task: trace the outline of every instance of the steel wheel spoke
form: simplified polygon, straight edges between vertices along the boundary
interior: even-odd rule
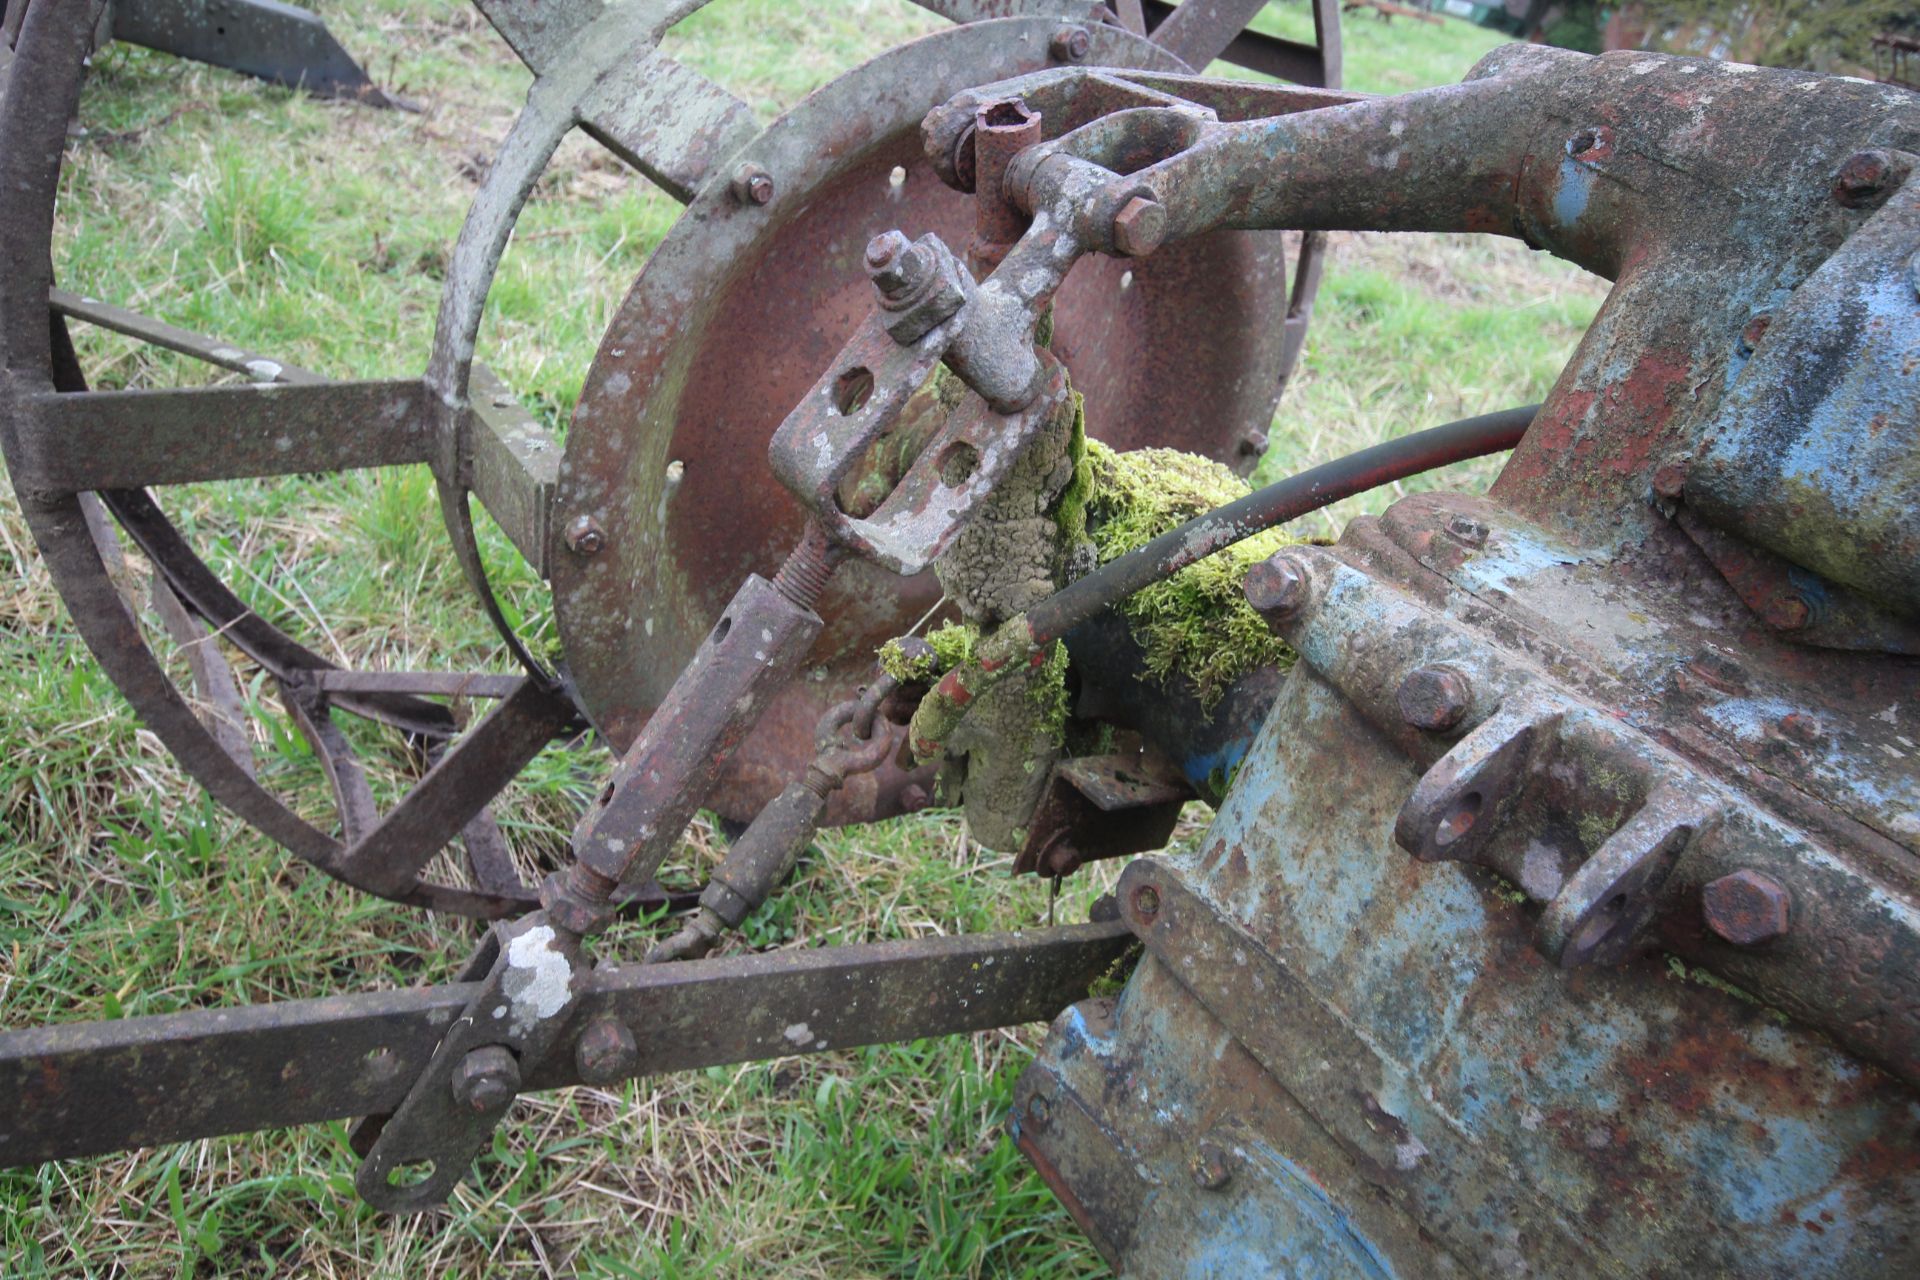
[[[443,847],[458,835],[554,736],[575,720],[575,707],[564,696],[529,679],[448,749],[445,755],[378,825],[346,852],[342,878],[387,896],[403,894],[415,885],[422,870]]]
[[[57,288],[50,291],[50,304],[55,314],[112,331],[248,376],[258,382],[311,383],[326,381],[321,375],[219,339],[187,330],[119,306]]]
[[[345,470],[429,461],[432,441],[426,385],[416,380],[285,385],[269,384],[146,391],[104,391],[31,395],[17,402],[9,452],[16,487],[51,494]]]
[[[1339,87],[1341,75],[1338,33],[1338,0],[1313,0],[1318,46],[1246,29],[1244,24],[1264,6],[1256,0],[1186,0],[1177,6],[1158,0],[1143,0],[1144,17],[1153,39],[1185,60],[1198,73],[1216,58],[1283,80],[1313,87]]]

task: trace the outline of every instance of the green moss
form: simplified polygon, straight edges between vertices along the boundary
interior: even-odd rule
[[[925,638],[932,652],[909,658],[898,639],[887,641],[878,652],[878,659],[884,671],[902,683],[922,683],[930,681],[947,671],[970,661],[979,638],[978,628],[965,622],[949,622],[935,629]]]
[[[1054,520],[1070,555],[1072,548],[1087,539],[1087,508],[1093,485],[1093,466],[1089,451],[1084,418],[1084,398],[1077,392],[1072,392],[1073,421],[1066,454],[1073,464],[1073,476],[1059,495],[1054,508]]]
[[[1666,958],[1670,975],[1674,980],[1689,981],[1719,991],[1740,1001],[1760,1008],[1768,1017],[1781,1025],[1787,1025],[1790,1020],[1786,1013],[1770,1005],[1746,990],[1721,978],[1705,969],[1689,965],[1681,957],[1670,954]]]
[[[1291,664],[1294,655],[1245,601],[1241,583],[1251,566],[1296,540],[1281,530],[1270,530],[1227,549],[1135,594],[1121,606],[1142,649],[1148,673],[1163,682],[1179,677],[1190,681],[1204,709],[1211,709],[1234,681],[1260,666]],[[1146,449],[1120,454],[1091,439],[1085,444],[1090,490],[1085,507],[1086,529],[1103,564],[1202,513],[1248,494],[1248,486],[1223,465],[1174,449]]]
[[[1063,641],[1055,641],[1045,662],[1034,672],[1029,684],[1029,697],[1035,709],[1037,727],[1055,747],[1063,744],[1070,707],[1065,678],[1069,662],[1068,651]]]

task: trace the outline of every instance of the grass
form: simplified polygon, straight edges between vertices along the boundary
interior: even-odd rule
[[[693,1073],[524,1100],[446,1212],[380,1219],[354,1199],[343,1129],[326,1125],[0,1173],[0,1271],[10,1276],[408,1275],[795,1276],[1096,1275],[1102,1269],[1061,1208],[999,1135],[1012,1081],[1037,1038],[1029,1029]],[[55,252],[61,283],[337,376],[415,376],[424,365],[446,255],[477,179],[524,93],[528,77],[472,9],[428,0],[363,0],[326,6],[331,26],[381,82],[426,105],[416,116],[315,101],[124,45],[97,55],[66,169]],[[197,793],[80,647],[14,506],[0,501],[0,931],[0,1016],[10,1028],[438,981],[465,956],[473,930],[370,900],[305,869]],[[1282,407],[1261,476],[1273,476],[1398,431],[1541,397],[1596,306],[1597,286],[1515,245],[1450,238],[1339,236],[1303,368]],[[169,511],[241,597],[324,653],[362,666],[500,668],[501,653],[446,555],[427,475],[397,471],[170,490]],[[480,353],[551,424],[564,422],[602,327],[678,208],[583,138],[565,144],[529,206],[493,292]],[[1046,892],[967,840],[954,815],[937,813],[824,836],[789,890],[752,919],[734,948],[799,946],[1021,926],[1045,918]],[[869,53],[939,24],[903,2],[796,7],[769,0],[722,0],[670,34],[668,49],[745,96],[764,119]],[[1386,92],[1456,80],[1497,38],[1474,27],[1349,19],[1348,83]],[[519,858],[530,867],[556,857],[605,760],[588,749],[547,752],[499,809]],[[332,821],[323,782],[306,746],[271,714],[271,694],[247,670],[262,777],[316,821]],[[98,387],[204,383],[208,369],[96,331],[80,331],[82,359]],[[494,533],[486,547],[528,632],[546,631],[544,591]],[[383,801],[396,797],[418,769],[384,737],[359,737]],[[715,841],[696,826],[672,874],[695,880],[715,856]],[[1077,919],[1116,867],[1070,881],[1059,909]],[[1299,34],[1305,5],[1273,5],[1261,22]],[[1375,495],[1342,507],[1338,519],[1385,504]],[[630,950],[646,926],[619,931]]]

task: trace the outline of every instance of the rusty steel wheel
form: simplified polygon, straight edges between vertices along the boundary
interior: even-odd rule
[[[337,382],[55,287],[49,253],[61,156],[102,3],[12,4],[0,44],[0,371],[0,436],[21,506],[80,634],[147,725],[209,793],[300,857],[345,882],[396,901],[479,917],[509,916],[534,904],[486,807],[547,743],[592,724],[616,750],[627,747],[745,572],[770,570],[801,524],[793,499],[760,478],[765,442],[869,306],[860,249],[882,229],[964,238],[973,203],[929,172],[918,134],[925,113],[960,90],[1066,62],[1179,71],[1203,68],[1217,56],[1301,83],[1337,85],[1340,52],[1334,0],[1314,0],[1319,48],[1243,31],[1259,0],[1097,4],[1079,0],[920,0],[956,24],[850,70],[762,129],[734,94],[659,52],[660,37],[701,0],[476,1],[536,77],[523,110],[499,148],[450,257],[428,370],[417,380]],[[512,675],[343,670],[247,607],[198,555],[152,495],[157,486],[416,464],[432,468],[453,555],[521,670]],[[1058,296],[1055,348],[1085,392],[1093,431],[1119,447],[1170,444],[1251,466],[1304,333],[1321,261],[1310,236],[1290,263],[1278,233],[1222,232],[1138,260],[1088,260]],[[564,136],[578,126],[687,206],[622,303],[587,374],[563,453],[475,358],[475,339],[493,273],[526,198]],[[810,670],[765,715],[709,803],[727,819],[749,818],[809,757],[814,721],[856,683],[874,648],[937,603],[930,574],[904,581],[859,564],[842,573],[820,608],[829,623]],[[334,789],[338,836],[299,816],[256,778],[228,647],[268,674]],[[101,325],[250,376],[254,385],[92,393],[66,334],[69,319]],[[475,496],[551,588],[565,667],[550,670],[525,645],[491,591],[471,520]],[[407,735],[434,763],[400,802],[382,815],[334,711],[377,721]],[[192,664],[192,690],[176,685],[113,581],[124,536],[154,565],[154,610]],[[909,808],[910,777],[890,763],[840,795],[829,821],[865,821]],[[493,709],[461,733],[444,697],[489,699]],[[423,878],[439,851],[464,837],[467,871]]]

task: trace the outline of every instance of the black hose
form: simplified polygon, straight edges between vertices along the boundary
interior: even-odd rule
[[[1384,442],[1289,477],[1201,515],[1092,571],[1031,608],[1026,615],[1034,646],[1043,646],[1132,594],[1242,540],[1350,496],[1445,465],[1511,449],[1518,444],[1540,406],[1535,404],[1461,420]]]

